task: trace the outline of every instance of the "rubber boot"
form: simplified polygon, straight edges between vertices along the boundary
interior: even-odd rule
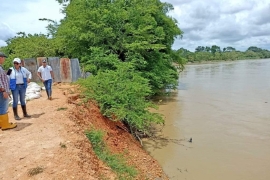
[[[20,120],[22,119],[18,116],[17,107],[13,107],[13,111],[15,120]]]
[[[9,121],[8,114],[3,114],[5,115],[0,115],[0,126],[2,130],[6,130],[11,129],[16,127],[18,125],[15,123],[9,123]]]
[[[21,105],[23,112],[24,117],[30,118],[31,116],[27,114],[26,107],[26,105]]]

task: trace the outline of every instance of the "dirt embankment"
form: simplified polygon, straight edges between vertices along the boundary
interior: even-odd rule
[[[78,95],[74,94],[76,88],[66,84],[53,85],[53,101],[47,100],[45,92],[42,92],[42,98],[29,101],[27,104],[28,113],[33,116],[28,119],[24,118],[20,121],[17,121],[18,128],[6,131],[0,131],[0,150],[1,154],[0,169],[0,179],[6,180],[15,179],[23,180],[34,179],[78,179],[82,180],[101,179],[116,179],[116,175],[112,170],[96,157],[92,149],[91,144],[83,133],[92,126],[101,129],[106,132],[105,139],[111,151],[115,153],[122,153],[125,149],[125,154],[128,164],[135,166],[139,173],[136,179],[151,179],[155,180],[168,179],[159,165],[140,145],[125,129],[121,123],[117,123],[110,121],[102,116],[99,111],[98,107],[91,103],[83,106],[78,99]],[[10,122],[15,122],[12,112],[12,108],[10,106],[9,111]],[[19,115],[22,116],[22,112],[19,107]]]

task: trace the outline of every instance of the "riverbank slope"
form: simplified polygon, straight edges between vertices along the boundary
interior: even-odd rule
[[[157,161],[150,156],[131,135],[127,132],[122,124],[109,121],[100,114],[98,107],[91,103],[87,104],[87,106],[83,106],[78,99],[78,94],[75,94],[75,88],[67,84],[57,84],[53,86],[53,97],[52,101],[47,100],[44,90],[41,98],[29,101],[27,104],[28,113],[33,116],[28,119],[24,118],[20,121],[16,121],[18,126],[14,129],[6,131],[0,131],[0,150],[1,154],[0,177],[1,180],[18,179],[22,180],[31,179],[85,179],[89,180],[94,179],[116,179],[116,175],[108,166],[98,159],[92,149],[91,144],[84,134],[86,130],[95,127],[100,129],[106,133],[105,137],[106,143],[113,153],[123,153],[129,165],[134,166],[138,172],[136,179],[168,179]],[[15,122],[12,111],[12,107],[9,107],[9,116],[11,122]],[[19,106],[19,115],[22,116],[22,112]]]

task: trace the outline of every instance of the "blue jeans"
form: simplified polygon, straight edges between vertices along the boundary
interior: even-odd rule
[[[52,95],[52,91],[51,87],[52,83],[52,79],[49,79],[43,82],[43,83],[45,87],[48,98]]]
[[[18,97],[20,97],[20,102],[22,106],[25,105],[26,105],[25,100],[26,89],[24,85],[23,84],[21,85],[16,85],[16,89],[14,90],[12,90],[13,102],[13,106],[14,108],[17,107],[18,103]]]
[[[6,98],[6,100],[3,96],[3,92],[0,92],[0,115],[3,115],[7,113],[9,101],[9,98]]]

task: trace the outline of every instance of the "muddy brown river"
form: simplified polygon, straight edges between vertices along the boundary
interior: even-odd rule
[[[144,145],[153,157],[159,161],[165,171],[172,180],[270,180],[270,59],[263,59],[261,60],[244,60],[232,62],[222,62],[210,64],[192,65],[187,65],[185,70],[180,74],[178,90],[170,96],[160,98],[160,107],[158,111],[164,115],[166,124],[161,133],[156,134],[161,138],[144,141]],[[192,143],[187,141],[192,138]]]

